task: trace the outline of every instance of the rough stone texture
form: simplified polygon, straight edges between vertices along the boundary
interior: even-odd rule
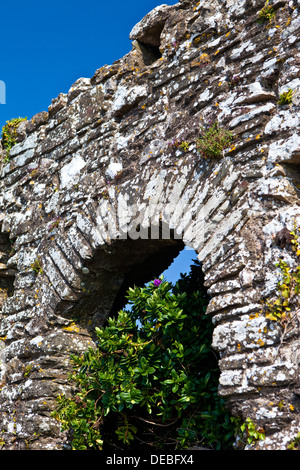
[[[160,6],[148,14],[131,32],[133,48],[125,57],[96,71],[92,78],[79,78],[66,94],[54,98],[48,110],[19,125],[18,142],[11,150],[9,163],[2,165],[0,206],[1,216],[0,253],[0,303],[1,307],[0,340],[0,429],[5,449],[63,449],[67,442],[51,415],[57,394],[68,391],[69,353],[79,353],[93,343],[93,329],[122,304],[122,295],[130,284],[149,280],[168,265],[185,244],[195,249],[201,262],[211,297],[207,312],[215,325],[213,346],[220,355],[220,394],[226,398],[234,414],[250,418],[266,430],[266,438],[256,448],[283,449],[299,430],[299,324],[278,349],[282,334],[280,326],[266,320],[262,307],[262,301],[275,293],[278,276],[275,264],[280,257],[294,262],[293,253],[282,234],[300,220],[299,195],[300,134],[299,130],[300,56],[299,47],[300,1],[270,1],[276,10],[276,17],[271,23],[259,24],[256,16],[265,3],[260,0],[182,0],[174,6]],[[201,160],[195,145],[201,124],[217,120],[236,134],[236,140],[219,161]],[[295,91],[292,106],[277,106],[279,94],[291,88]],[[159,214],[155,229],[163,236],[154,240],[147,236],[151,221]],[[186,153],[170,144],[175,140],[193,142]],[[43,271],[35,274],[31,265],[38,259]],[[130,228],[131,237],[124,236]]]

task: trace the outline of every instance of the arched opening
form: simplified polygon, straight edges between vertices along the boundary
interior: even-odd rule
[[[195,251],[187,248],[171,231],[169,239],[159,239],[115,240],[96,252],[93,258],[86,265],[85,283],[87,294],[76,307],[77,316],[92,318],[95,329],[95,350],[81,356],[81,370],[91,370],[88,364],[90,356],[100,354],[98,358],[92,358],[93,364],[97,363],[97,381],[96,388],[100,386],[101,396],[96,396],[95,401],[99,404],[106,393],[104,382],[109,384],[108,400],[114,400],[113,393],[120,391],[121,401],[112,406],[112,413],[106,409],[105,397],[103,412],[95,417],[96,423],[93,427],[100,443],[104,439],[103,450],[159,449],[160,442],[176,449],[175,435],[184,441],[186,433],[188,442],[198,446],[210,444],[210,433],[203,424],[210,417],[216,436],[212,436],[212,446],[219,445],[222,438],[219,434],[226,411],[217,395],[218,371],[218,359],[211,347],[212,324],[210,319],[205,313],[208,301],[203,282],[203,274]],[[155,388],[159,394],[160,386],[151,386],[152,377],[159,384],[169,384],[175,376],[180,378],[167,393],[167,398],[169,409],[166,423],[161,420],[159,410],[160,403],[157,397],[151,397],[153,405],[139,405],[132,393],[148,395],[145,391],[150,382],[150,395]],[[149,302],[153,302],[153,289],[155,282],[163,274],[167,282],[158,283],[162,296],[149,317],[145,306],[136,308],[146,289],[150,292]],[[182,399],[182,414],[185,415],[186,405],[190,399],[196,405],[190,415],[181,420],[181,410],[176,417],[172,414],[174,410],[180,410]],[[127,309],[127,292],[130,287],[138,297],[138,303],[129,298],[134,310]],[[161,362],[164,366],[157,369],[157,378],[151,363],[151,351],[155,351],[156,365]],[[169,304],[171,313],[170,321],[166,320],[167,326],[172,324],[173,330],[163,331],[165,319],[161,320],[160,314],[169,316]],[[195,412],[202,424],[202,431],[198,431],[188,424],[194,421]],[[136,371],[143,379],[148,373],[140,370],[149,365],[149,383],[138,379],[135,387]],[[86,391],[81,395],[79,387],[74,398],[76,405],[82,406]],[[132,445],[128,447],[127,434],[133,429],[139,429],[135,434]],[[125,365],[133,349],[138,352],[133,364]],[[139,355],[137,344],[147,345],[151,343],[152,350],[145,350]],[[168,304],[169,297],[164,297],[164,285],[174,301]],[[184,322],[174,323],[173,317],[183,315]],[[192,277],[192,266],[197,268],[197,275]],[[88,397],[92,399],[94,387],[92,385]],[[179,395],[187,385],[186,396]],[[117,360],[121,361],[112,372],[111,370]],[[116,434],[122,437],[123,443],[118,441]],[[165,359],[166,351],[173,357]],[[134,369],[134,376],[127,378]],[[105,375],[102,383],[101,370]],[[183,293],[188,295],[178,300]],[[116,377],[122,368],[121,377]],[[133,341],[133,348],[127,342]],[[172,362],[172,369],[166,365]],[[127,408],[128,397],[131,401]],[[149,334],[149,323],[152,329]],[[128,389],[133,384],[133,390]]]

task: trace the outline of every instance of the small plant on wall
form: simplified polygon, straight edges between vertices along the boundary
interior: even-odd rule
[[[247,440],[247,445],[251,445],[259,440],[264,440],[265,438],[265,432],[263,428],[257,428],[257,427],[250,418],[246,418],[246,421],[242,424],[240,428]]]
[[[197,140],[196,144],[197,146],[197,150],[203,158],[220,159],[222,156],[224,148],[225,149],[229,146],[233,139],[233,134],[229,131],[225,129],[220,127],[219,123],[215,122],[209,127],[203,126],[202,125],[200,129],[201,135]]]
[[[277,269],[278,267],[279,279],[275,295],[273,299],[268,299],[265,304],[265,315],[270,321],[275,322],[280,325],[282,329],[281,338],[278,350],[282,344],[288,332],[295,328],[299,328],[300,323],[299,310],[300,278],[300,244],[299,240],[300,236],[299,227],[295,224],[294,229],[289,232],[290,236],[288,240],[288,244],[294,252],[298,261],[297,266],[291,266],[288,262],[281,258],[276,264]]]
[[[272,20],[275,16],[275,11],[273,7],[269,5],[269,0],[267,0],[263,8],[259,11],[258,16],[258,22],[260,23],[271,22]]]
[[[38,256],[35,261],[31,264],[31,268],[35,273],[36,275],[41,274],[43,274],[43,270],[41,264],[40,259]]]
[[[276,104],[281,105],[289,105],[292,103],[293,95],[293,91],[294,90],[290,89],[289,90],[280,94],[278,103]]]
[[[6,149],[6,155],[4,161],[4,162],[8,162],[9,160],[9,153],[11,149],[16,143],[17,131],[16,133],[17,128],[21,122],[27,120],[27,118],[15,118],[5,122],[7,123],[3,127],[1,136],[3,148]]]
[[[291,440],[287,447],[288,450],[299,450],[300,448],[300,432],[298,432],[294,439]]]
[[[182,151],[182,152],[186,152],[188,151],[190,146],[190,142],[189,142],[185,140],[179,141],[177,139],[173,139],[168,145],[170,149],[178,149]]]

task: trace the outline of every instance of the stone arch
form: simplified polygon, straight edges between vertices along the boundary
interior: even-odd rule
[[[84,350],[92,341],[91,328],[109,313],[125,278],[149,241],[147,252],[166,263],[184,243],[195,249],[202,264],[206,286],[212,296],[207,311],[214,324],[213,346],[220,354],[220,395],[226,397],[233,414],[251,418],[265,428],[267,439],[256,448],[283,448],[297,434],[299,426],[299,336],[297,327],[277,353],[281,338],[280,324],[268,322],[262,309],[263,301],[275,293],[278,276],[275,263],[281,257],[295,264],[297,260],[286,238],[281,242],[282,229],[289,231],[300,221],[298,175],[299,138],[298,133],[299,63],[296,37],[299,21],[298,7],[274,2],[276,14],[286,29],[257,24],[257,15],[262,5],[256,1],[181,1],[176,6],[157,8],[132,31],[133,49],[123,58],[96,71],[91,79],[79,78],[66,94],[60,94],[49,107],[18,127],[16,145],[10,150],[9,161],[1,164],[1,236],[14,242],[14,253],[5,259],[5,269],[13,273],[13,293],[2,303],[0,324],[1,351],[0,424],[6,448],[61,449],[64,442],[57,423],[50,417],[56,396],[66,389],[70,353]],[[203,124],[208,124],[211,119],[235,133],[235,141],[217,160],[201,158],[197,151],[196,140]],[[160,58],[147,62],[138,43],[146,44],[153,30],[159,39]],[[283,108],[277,104],[281,91],[294,89],[293,103]],[[146,240],[153,221],[156,230],[171,232],[168,239]],[[76,321],[83,308],[93,313],[91,325]],[[127,260],[119,270],[118,252]],[[287,405],[282,411],[275,405],[283,399]],[[177,145],[183,141],[190,142],[186,151]],[[278,48],[270,48],[272,38],[278,42]],[[105,285],[110,282],[109,295],[105,296]],[[95,294],[103,288],[102,299]]]
[[[199,253],[204,249],[205,241],[211,237],[217,223],[224,219],[222,204],[231,183],[230,162],[223,159],[211,180],[202,180],[195,174],[193,165],[168,177],[165,171],[154,171],[150,179],[142,190],[137,191],[134,180],[130,180],[130,187],[112,184],[113,178],[106,192],[96,202],[89,199],[76,216],[76,224],[65,223],[64,217],[51,219],[45,225],[46,232],[44,237],[30,248],[28,260],[11,259],[9,263],[27,263],[27,269],[17,273],[14,294],[6,303],[3,309],[2,329],[7,331],[3,353],[3,370],[2,409],[7,410],[3,422],[7,445],[23,450],[30,441],[30,432],[36,428],[41,436],[28,445],[34,448],[55,448],[63,446],[63,439],[55,422],[49,414],[55,405],[55,398],[62,390],[68,390],[69,357],[71,353],[77,354],[93,344],[94,328],[103,324],[110,313],[118,309],[119,299],[133,283],[142,284],[165,269],[186,245],[192,247]],[[10,408],[13,404],[18,426],[13,426]],[[244,217],[235,215],[231,224],[235,224]],[[21,256],[28,256],[28,251],[21,252]],[[33,266],[38,261],[38,269],[33,270]],[[218,236],[211,246],[218,244]]]

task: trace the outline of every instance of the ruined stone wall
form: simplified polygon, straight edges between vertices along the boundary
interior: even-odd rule
[[[293,263],[296,257],[289,244],[281,243],[278,234],[300,222],[299,195],[300,136],[299,132],[300,53],[299,49],[300,1],[270,1],[277,14],[270,22],[258,23],[258,12],[265,6],[262,0],[182,0],[174,6],[162,5],[151,12],[131,31],[132,49],[125,57],[96,71],[92,78],[79,78],[70,89],[53,100],[47,112],[42,112],[19,126],[17,143],[10,152],[10,161],[2,164],[0,202],[1,233],[0,244],[0,337],[0,437],[5,449],[63,449],[66,442],[57,423],[51,417],[57,395],[68,391],[69,355],[80,352],[93,343],[93,329],[122,303],[122,295],[130,283],[148,281],[170,263],[185,244],[195,249],[202,264],[211,299],[207,312],[214,324],[213,346],[220,355],[220,395],[227,397],[233,413],[244,418],[249,417],[266,431],[266,438],[256,448],[284,450],[300,429],[298,322],[282,343],[282,325],[267,320],[262,307],[264,300],[275,294],[278,276],[275,264],[282,257]],[[234,133],[235,140],[218,161],[201,158],[195,146],[201,127],[216,121]],[[292,105],[278,106],[279,94],[290,89],[294,91]],[[191,143],[186,152],[174,144],[183,141]],[[160,237],[149,237],[149,228],[160,233]]]

